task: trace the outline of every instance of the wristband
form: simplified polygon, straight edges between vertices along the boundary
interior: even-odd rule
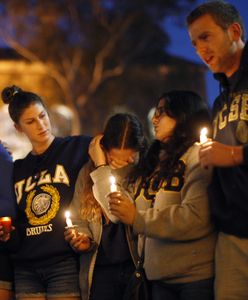
[[[107,164],[101,164],[97,166],[94,167],[97,169],[104,166],[107,166]]]

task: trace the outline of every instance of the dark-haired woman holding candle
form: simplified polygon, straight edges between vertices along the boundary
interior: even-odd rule
[[[18,206],[18,211],[16,227],[20,240],[20,245],[14,257],[16,299],[43,300],[54,298],[62,300],[80,300],[80,294],[78,280],[78,265],[77,258],[71,248],[64,240],[64,227],[66,226],[64,214],[71,201],[73,195],[75,182],[80,169],[88,159],[88,146],[91,138],[84,136],[79,136],[60,138],[54,136],[51,130],[51,125],[47,110],[41,98],[36,94],[22,90],[16,86],[5,88],[2,93],[2,100],[9,105],[9,114],[14,123],[16,129],[26,135],[32,146],[31,152],[23,159],[15,160],[14,165],[14,183]]]
[[[159,100],[152,120],[154,127],[156,140],[152,144],[142,166],[132,175],[137,185],[133,196],[136,206],[122,193],[111,193],[110,211],[124,223],[132,226],[134,233],[139,234],[139,251],[144,247],[144,267],[148,278],[151,282],[152,288],[152,300],[164,299],[171,300],[213,300],[214,256],[216,237],[210,217],[207,189],[211,174],[211,169],[202,168],[199,161],[199,150],[201,146],[199,142],[200,130],[204,127],[209,125],[209,115],[205,101],[195,92],[175,90],[163,94]],[[99,190],[104,182],[100,183],[94,189]]]

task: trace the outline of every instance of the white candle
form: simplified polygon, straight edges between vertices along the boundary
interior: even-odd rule
[[[110,179],[110,189],[111,193],[114,192],[118,191],[117,190],[116,180],[114,176],[110,176],[109,181]]]
[[[208,132],[206,127],[205,127],[201,129],[200,136],[200,143],[202,144],[206,142],[207,142],[208,138],[207,137],[207,132]]]
[[[73,226],[70,216],[70,211],[66,211],[65,214],[66,221],[67,227],[73,227]]]

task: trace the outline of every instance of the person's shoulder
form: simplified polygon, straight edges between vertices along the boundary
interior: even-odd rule
[[[0,142],[0,155],[1,155],[0,159],[8,160],[12,160],[11,156],[2,144]]]
[[[200,148],[200,143],[198,142],[196,142],[190,146],[186,151],[183,156],[186,157],[193,156],[197,155],[195,154],[198,153]]]
[[[91,140],[91,137],[84,135],[77,135],[73,136],[69,136],[60,138],[56,138],[56,146],[57,150],[62,151],[68,155],[68,153],[74,153],[74,156],[77,155],[84,157],[88,152],[89,145]]]
[[[212,168],[211,167],[207,168],[203,168],[200,163],[199,154],[199,152],[201,145],[200,143],[196,142],[188,149],[186,153],[187,157],[186,162],[188,172],[189,171],[193,172],[193,171],[197,174],[208,180],[211,176],[212,172]]]
[[[185,161],[186,165],[191,165],[199,163],[199,155],[200,143],[196,143],[198,142],[195,143],[189,147],[182,157],[182,160]]]
[[[60,143],[78,143],[89,144],[92,138],[92,137],[85,135],[73,135],[75,136],[58,137],[56,137],[57,142]]]
[[[80,143],[84,143],[89,144],[92,138],[93,137],[91,137],[87,135],[74,135],[76,136],[71,136],[71,138]]]
[[[28,153],[25,157],[16,159],[14,161],[14,167],[17,168],[27,164],[31,159],[31,155],[32,157],[31,153]]]

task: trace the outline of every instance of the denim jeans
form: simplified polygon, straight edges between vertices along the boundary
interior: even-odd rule
[[[72,257],[67,258],[48,266],[39,267],[25,266],[15,266],[15,278],[16,298],[24,297],[29,297],[46,296],[50,298],[73,297],[80,295],[79,284],[79,277],[78,264],[76,258]]]
[[[155,300],[165,300],[163,299],[170,300],[214,300],[214,293],[213,289],[214,283],[214,279],[213,278],[187,283],[173,284],[169,284],[158,281],[152,281],[152,299]]]

